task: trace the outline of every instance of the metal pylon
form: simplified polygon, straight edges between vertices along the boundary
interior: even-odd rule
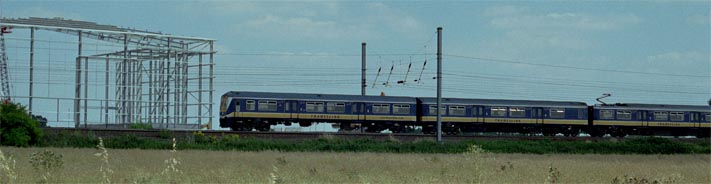
[[[8,63],[8,58],[6,52],[5,42],[4,38],[4,34],[0,34],[0,80],[1,84],[0,97],[3,100],[9,100],[11,95],[10,92],[9,79],[7,67]]]

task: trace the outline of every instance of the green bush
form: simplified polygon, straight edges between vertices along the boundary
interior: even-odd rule
[[[2,140],[0,144],[14,146],[23,146],[23,147],[37,144],[43,135],[38,122],[32,118],[26,110],[24,106],[9,102],[11,103],[4,103],[0,104],[0,137]]]
[[[145,123],[137,122],[135,123],[131,123],[129,126],[130,129],[136,129],[145,130],[149,130],[153,129],[152,124],[150,123]]]
[[[248,138],[243,138],[237,135],[224,135],[218,136],[206,135],[202,132],[198,131],[186,137],[178,137],[178,149],[216,150],[264,151],[269,150],[291,152],[378,152],[401,153],[465,153],[471,145],[477,145],[485,151],[493,153],[513,153],[554,154],[558,153],[571,154],[706,154],[711,153],[711,146],[708,142],[690,143],[661,138],[633,138],[617,142],[607,141],[595,142],[573,141],[535,140],[523,140],[519,141],[505,140],[492,140],[468,141],[440,144],[433,141],[400,142],[392,141],[380,141],[368,139],[358,139],[348,140],[336,138],[326,138],[302,141],[292,141]],[[171,149],[172,142],[168,139],[143,138],[130,135],[105,138],[105,148],[134,149]],[[59,147],[74,147],[93,148],[97,143],[96,138],[86,135],[68,132],[47,136],[40,146]]]

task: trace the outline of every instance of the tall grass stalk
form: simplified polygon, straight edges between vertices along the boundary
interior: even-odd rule
[[[0,172],[2,172],[2,176],[0,176],[0,182],[3,183],[13,183],[17,180],[17,175],[15,171],[16,162],[14,158],[11,156],[7,156],[7,158],[1,150],[0,151]]]
[[[472,179],[472,183],[483,183],[483,180],[484,172],[482,168],[484,157],[488,152],[480,147],[480,146],[473,144],[472,144],[467,147],[467,151],[464,153],[465,157],[465,160],[470,161],[472,166],[474,167],[473,170],[473,174],[474,178]]]
[[[181,162],[175,156],[176,151],[177,153],[177,147],[176,140],[174,137],[172,140],[172,148],[170,152],[171,153],[171,157],[165,160],[164,163],[166,164],[166,168],[161,172],[161,175],[166,175],[171,173],[182,174],[182,171],[178,169],[178,165],[179,166]]]
[[[111,183],[110,176],[114,171],[110,168],[109,161],[109,155],[107,150],[104,146],[103,140],[100,136],[98,139],[99,141],[98,145],[96,147],[99,151],[99,153],[95,153],[94,155],[100,158],[101,162],[100,171],[102,175],[102,179],[101,183],[105,183],[107,184]]]

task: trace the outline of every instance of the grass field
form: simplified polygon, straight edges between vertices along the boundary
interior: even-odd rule
[[[174,153],[162,150],[108,149],[109,167],[113,172],[108,174],[110,181],[117,183],[163,183],[167,182],[188,183],[369,183],[541,183],[548,182],[571,183],[610,183],[614,181],[637,180],[660,181],[664,183],[711,183],[711,155],[705,154],[677,155],[591,155],[581,154],[575,155],[553,154],[534,155],[530,154],[493,154],[472,152],[464,154],[406,154],[384,153],[339,153],[317,152],[276,152],[272,151],[254,152],[225,151],[180,150]],[[39,181],[40,176],[29,163],[30,155],[34,152],[48,150],[62,155],[63,167],[49,172],[48,182],[77,183],[97,183],[104,180],[100,170],[102,163],[101,158],[93,154],[101,152],[97,149],[55,148],[29,148],[1,147],[5,157],[12,156],[16,162],[15,172],[17,177],[14,183],[34,183]],[[169,164],[165,162],[172,155],[180,164],[172,164],[179,170],[161,174]],[[3,175],[8,174],[3,170]]]

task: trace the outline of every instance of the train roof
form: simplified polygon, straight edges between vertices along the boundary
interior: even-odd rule
[[[451,104],[474,105],[501,106],[519,106],[542,107],[555,107],[578,108],[587,108],[587,104],[583,102],[557,101],[545,101],[523,100],[515,100],[493,99],[473,99],[451,98],[442,98],[442,104]],[[420,98],[424,104],[436,104],[436,98],[432,97],[423,97],[425,98]]]
[[[403,103],[410,103],[415,104],[417,100],[413,97],[389,96],[371,96],[351,95],[329,94],[318,94],[296,93],[286,93],[264,92],[233,91],[231,91],[224,94],[223,96],[236,97],[248,97],[252,98],[273,99],[283,99],[283,98],[304,100],[327,101],[350,101],[373,102]]]
[[[657,104],[647,104],[625,103],[617,103],[615,104],[609,104],[605,105],[601,104],[596,104],[594,108],[603,109],[616,109],[639,110],[645,110],[674,111],[692,111],[707,112],[711,112],[711,106],[687,105],[679,105]]]

